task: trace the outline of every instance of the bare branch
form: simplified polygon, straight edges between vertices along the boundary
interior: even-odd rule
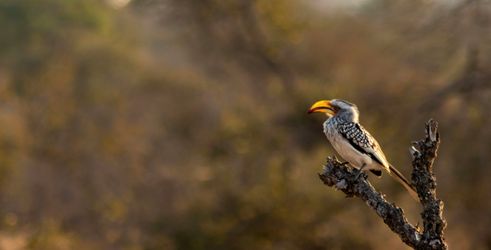
[[[345,193],[349,197],[359,197],[381,217],[391,230],[398,234],[403,242],[412,247],[417,246],[422,236],[413,225],[410,224],[405,217],[402,209],[388,202],[383,195],[377,192],[374,188],[367,180],[367,176],[364,172],[358,179],[356,178],[358,171],[344,165],[334,158],[328,158],[322,174],[318,175],[324,183],[329,186],[333,186],[337,189]]]
[[[409,246],[415,249],[447,249],[447,245],[443,237],[443,233],[446,223],[442,216],[443,206],[443,202],[436,198],[436,182],[432,169],[439,143],[439,135],[437,131],[437,123],[431,119],[426,125],[426,138],[413,143],[410,149],[413,159],[412,164],[414,168],[412,175],[412,183],[416,188],[420,201],[423,206],[422,218],[424,225],[423,232],[408,222],[402,209],[391,203],[386,200],[383,194],[377,192],[367,179],[367,175],[364,173],[357,179],[358,170],[348,167],[333,157],[329,157],[323,171],[319,176],[325,185],[335,188],[343,192],[349,197],[357,197],[361,199],[381,217],[386,225],[395,233],[398,234],[402,241]]]
[[[415,157],[412,162],[413,168],[412,181],[418,193],[423,209],[422,216],[424,227],[423,237],[418,245],[418,249],[446,249],[447,246],[443,236],[443,230],[446,226],[446,222],[443,218],[442,214],[444,205],[442,201],[436,198],[436,180],[433,171],[433,164],[440,141],[437,129],[438,125],[436,121],[432,120],[429,120],[426,125],[426,138],[417,142],[417,146],[422,154],[418,157]]]

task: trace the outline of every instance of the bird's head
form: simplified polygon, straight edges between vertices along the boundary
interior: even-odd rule
[[[318,112],[325,113],[329,117],[338,116],[348,121],[358,122],[359,113],[358,109],[356,105],[346,101],[338,99],[331,100],[324,100],[318,101],[313,104],[308,111],[309,115],[311,113]]]

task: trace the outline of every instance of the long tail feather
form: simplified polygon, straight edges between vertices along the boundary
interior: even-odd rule
[[[418,195],[415,189],[410,183],[403,175],[403,174],[399,172],[396,168],[391,165],[389,165],[390,170],[389,174],[393,177],[404,186],[412,197],[417,201],[419,201]]]

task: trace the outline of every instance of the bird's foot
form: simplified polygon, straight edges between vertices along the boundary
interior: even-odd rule
[[[363,171],[366,166],[365,163],[359,170],[358,168],[358,172],[355,178],[355,180],[358,180],[360,176],[365,172]],[[366,180],[366,177],[365,178]]]
[[[355,175],[355,180],[358,180],[363,173],[363,171],[362,170],[358,170],[358,172],[356,176]]]

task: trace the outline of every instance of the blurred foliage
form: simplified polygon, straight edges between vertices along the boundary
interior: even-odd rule
[[[5,0],[0,2],[0,190],[0,249],[405,249],[402,244],[364,204],[348,199],[322,185],[316,175],[326,155],[334,154],[320,130],[323,117],[307,116],[305,111],[316,99],[343,98],[359,104],[362,122],[378,139],[390,160],[404,172],[409,173],[410,160],[406,152],[410,141],[421,137],[424,122],[432,116],[441,123],[442,144],[436,168],[440,197],[446,202],[447,237],[453,249],[487,249],[491,247],[489,165],[491,145],[490,113],[491,3],[481,0],[456,1],[451,4],[435,1],[362,1],[356,6],[338,6],[327,1],[215,0],[134,0],[125,8],[115,8],[101,0]],[[372,179],[375,185],[406,210],[416,224],[420,209],[397,183],[388,178]]]

